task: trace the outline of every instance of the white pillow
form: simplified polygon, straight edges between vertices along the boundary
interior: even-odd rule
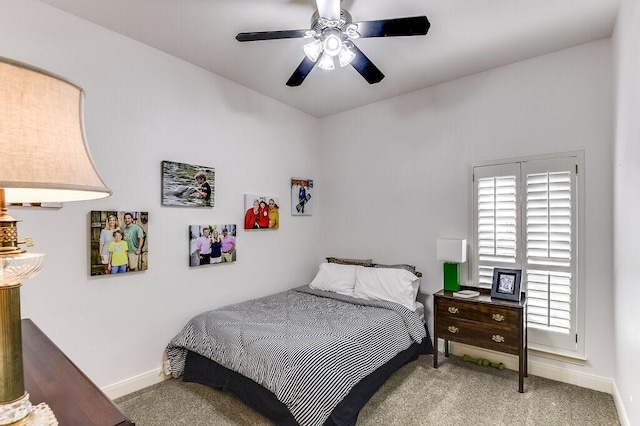
[[[370,300],[382,300],[394,302],[402,305],[413,311],[417,308],[415,304],[420,282],[419,278],[409,271],[402,269],[375,268],[358,266],[356,273],[356,281],[353,293],[354,297]]]
[[[316,276],[313,281],[309,284],[310,288],[314,289],[334,292],[345,295],[352,296],[356,278],[356,269],[360,266],[352,265],[345,265],[333,263],[322,263]]]

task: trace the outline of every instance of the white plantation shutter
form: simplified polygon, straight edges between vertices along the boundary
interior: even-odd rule
[[[494,267],[522,269],[522,289],[527,292],[528,308],[529,344],[540,349],[561,352],[574,352],[578,349],[577,340],[577,258],[576,253],[577,157],[566,157],[529,161],[518,161],[506,164],[473,166],[473,252],[472,261],[473,279],[482,287],[490,287]]]
[[[501,166],[478,167],[474,169],[475,179],[475,187],[474,213],[476,229],[475,250],[477,258],[477,267],[475,271],[475,280],[483,287],[490,287],[492,283],[493,270],[495,266],[514,268],[520,268],[520,256],[517,249],[519,242],[519,229],[518,200],[519,194],[517,189],[520,171],[519,165],[505,165]]]
[[[501,262],[514,262],[516,257],[516,176],[507,176],[505,177],[495,177],[479,179],[478,186],[478,233],[479,255],[481,260]]]
[[[523,266],[527,289],[529,338],[531,342],[554,348],[576,351],[576,323],[576,264],[574,231],[576,190],[576,158],[555,159],[523,162],[521,167],[526,194],[522,208],[525,213],[526,254]]]
[[[564,172],[531,174],[526,176],[526,217],[527,257],[530,263],[547,264],[554,264],[562,266],[569,266],[571,258],[571,173],[565,170]]]
[[[571,305],[571,274],[567,273],[556,273],[549,271],[534,270],[530,269],[527,272],[528,319],[527,317],[529,327],[545,329],[563,334],[569,334],[571,331],[571,316],[572,312]]]

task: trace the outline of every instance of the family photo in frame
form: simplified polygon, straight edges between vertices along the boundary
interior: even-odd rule
[[[189,225],[189,267],[236,262],[236,224],[206,224],[204,225]]]
[[[108,275],[148,270],[148,227],[149,213],[142,211],[114,211],[90,211],[90,249],[91,257],[90,275]]]
[[[261,194],[244,194],[244,207],[245,211],[244,222],[244,229],[278,230],[280,226],[279,203],[279,197]]]
[[[522,270],[516,269],[494,268],[491,292],[491,297],[506,300],[519,301],[521,296],[521,282]]]

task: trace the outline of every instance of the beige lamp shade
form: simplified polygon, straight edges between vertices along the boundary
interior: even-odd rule
[[[96,199],[111,196],[111,190],[107,188],[95,169],[85,138],[83,116],[84,90],[61,78],[31,66],[0,57],[0,188],[5,189],[6,201],[10,203],[60,202]]]
[[[456,263],[462,263],[466,262],[466,239],[455,239],[437,238],[437,259],[441,261]]]

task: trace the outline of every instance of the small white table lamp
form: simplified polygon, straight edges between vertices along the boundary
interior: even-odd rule
[[[439,238],[437,241],[437,259],[446,262],[443,264],[444,282],[444,290],[455,291],[460,290],[460,264],[466,262],[466,239],[451,239]]]

